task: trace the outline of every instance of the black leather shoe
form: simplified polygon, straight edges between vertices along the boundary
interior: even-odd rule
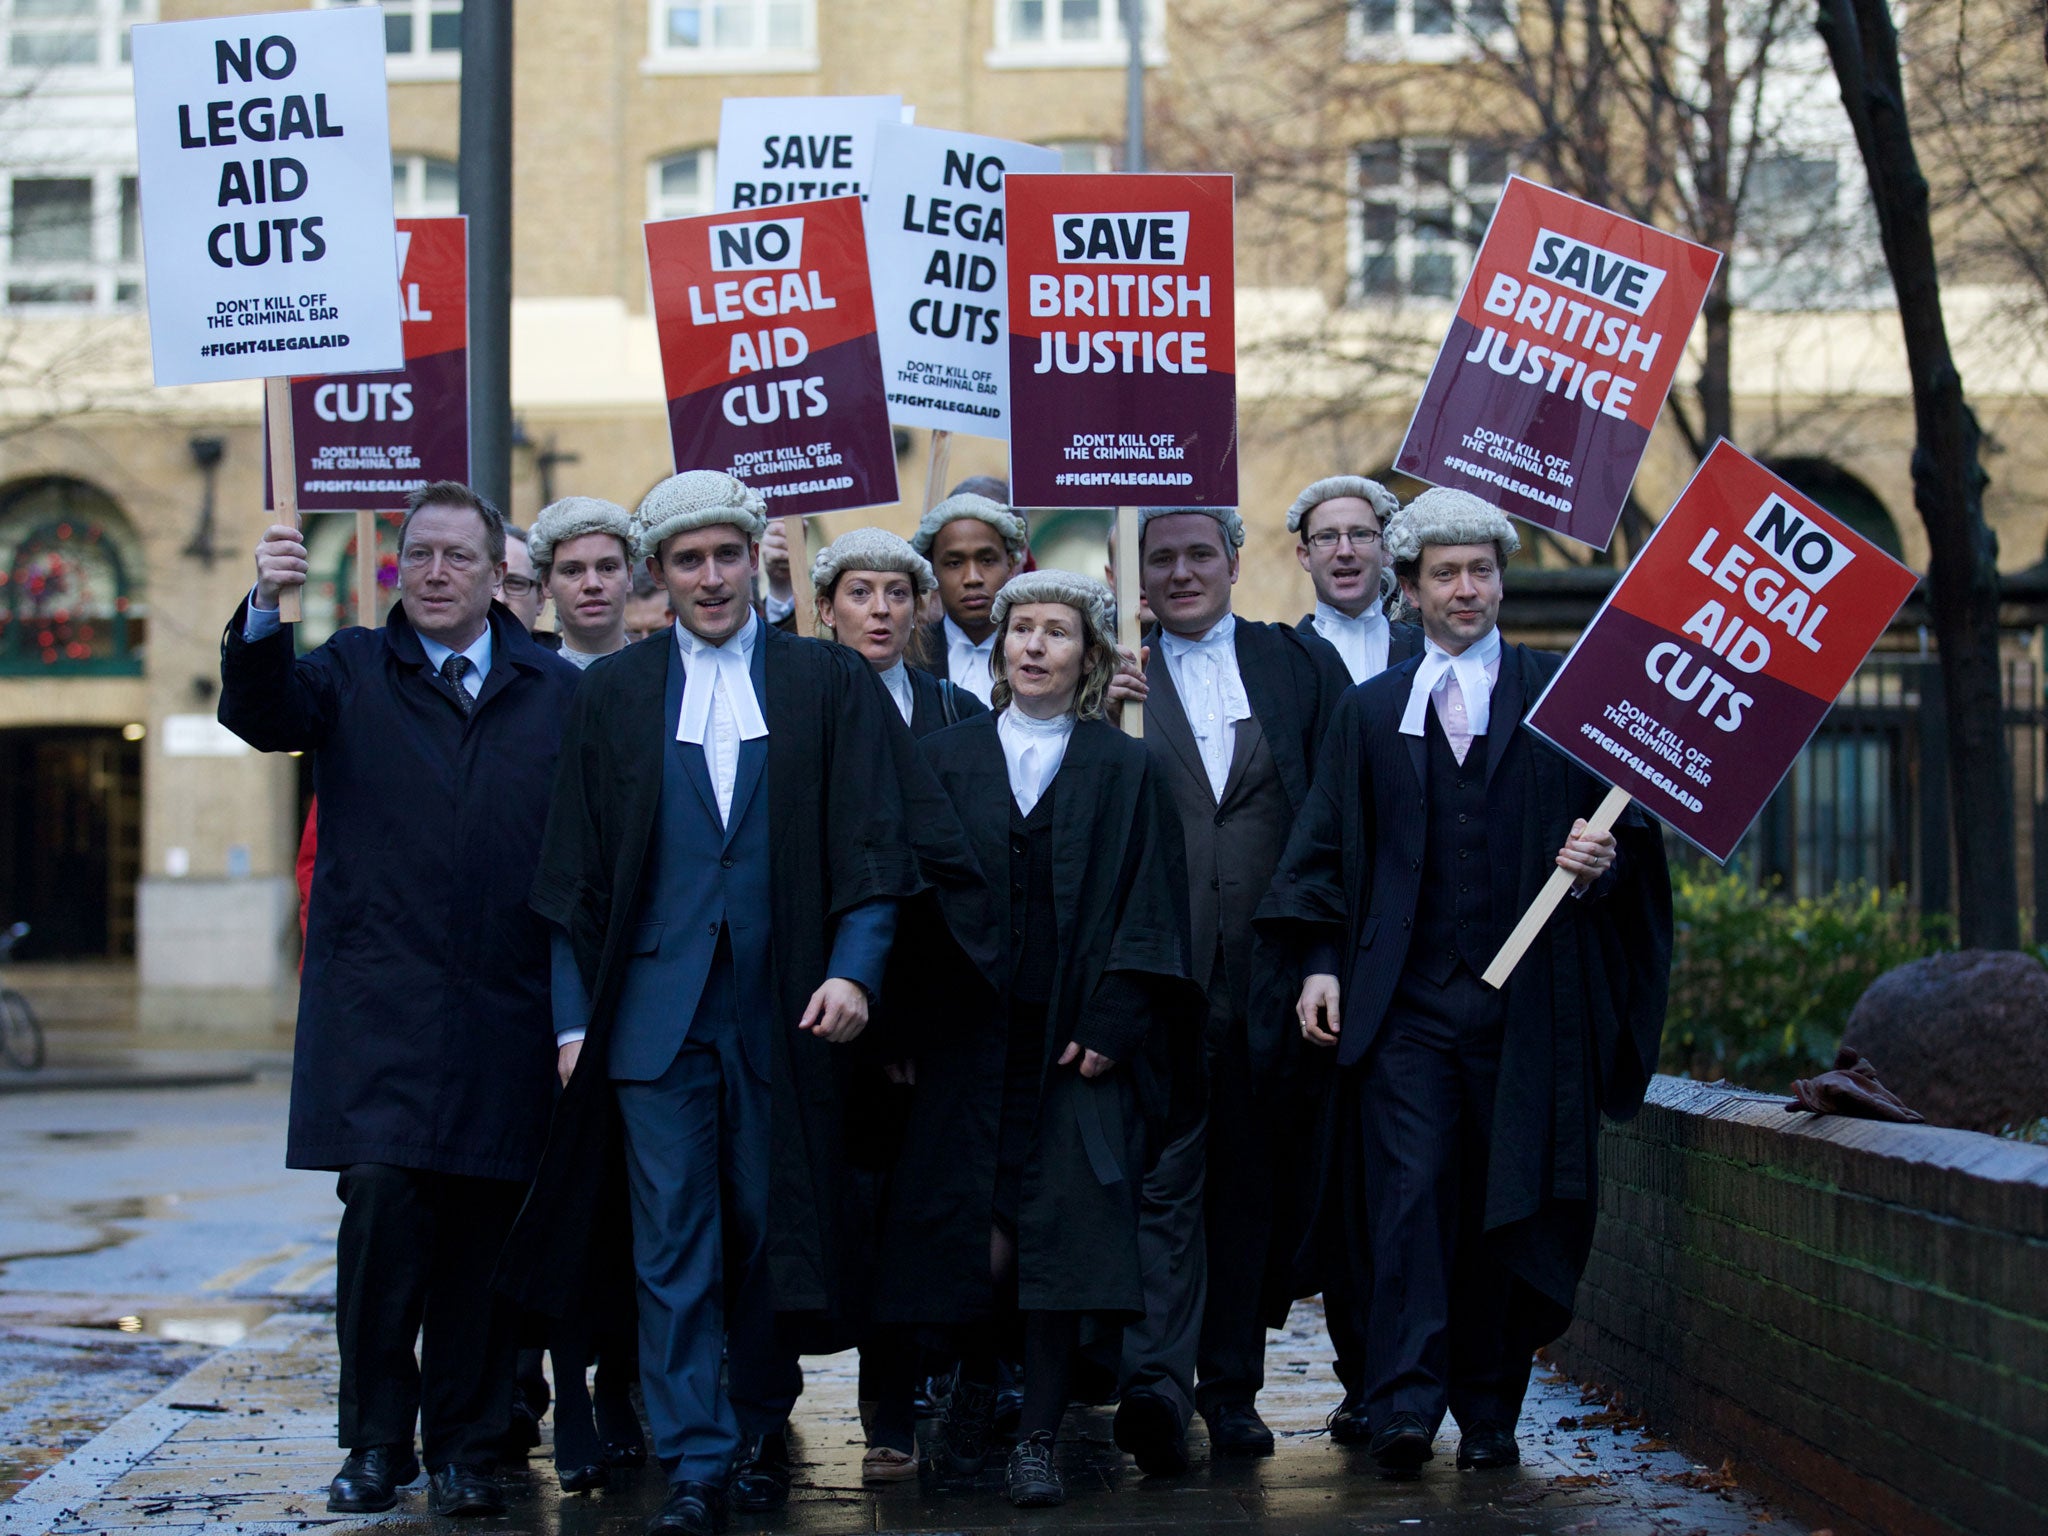
[[[1118,1448],[1132,1455],[1140,1471],[1149,1476],[1172,1476],[1184,1474],[1189,1470],[1184,1428],[1172,1403],[1160,1394],[1139,1389],[1126,1394],[1119,1403],[1113,1423],[1113,1439]]]
[[[728,1521],[726,1499],[723,1491],[710,1483],[687,1481],[671,1485],[667,1498],[660,1510],[649,1520],[645,1529],[648,1536],[715,1536],[726,1529]]]
[[[1433,1457],[1432,1438],[1420,1415],[1410,1412],[1393,1414],[1371,1439],[1370,1452],[1382,1470],[1392,1473],[1413,1473]]]
[[[559,1488],[566,1493],[576,1493],[603,1489],[608,1481],[608,1470],[602,1463],[578,1466],[558,1467],[557,1474]]]
[[[1363,1394],[1347,1393],[1340,1405],[1328,1416],[1327,1425],[1332,1443],[1345,1446],[1366,1445],[1372,1437],[1366,1411],[1366,1400]]]
[[[1005,1490],[1015,1508],[1044,1508],[1058,1506],[1064,1502],[1064,1487],[1054,1463],[1054,1437],[1050,1432],[1038,1431],[1019,1440],[1010,1453],[1006,1467]]]
[[[769,1511],[783,1507],[788,1501],[791,1479],[786,1436],[781,1431],[755,1437],[744,1442],[731,1470],[728,1485],[728,1502],[734,1510],[750,1513]]]
[[[380,1445],[352,1450],[330,1484],[328,1510],[343,1513],[375,1513],[391,1509],[396,1504],[398,1488],[414,1481],[419,1475],[419,1464],[411,1445]]]
[[[1274,1455],[1275,1439],[1250,1401],[1220,1406],[1212,1413],[1204,1413],[1213,1454],[1226,1457],[1265,1457]]]
[[[435,1515],[456,1518],[465,1518],[501,1515],[506,1511],[506,1500],[498,1484],[482,1468],[466,1463],[450,1463],[431,1475],[430,1508]]]
[[[1457,1467],[1462,1470],[1493,1470],[1520,1465],[1519,1447],[1512,1430],[1496,1427],[1475,1429],[1462,1437],[1457,1458]]]

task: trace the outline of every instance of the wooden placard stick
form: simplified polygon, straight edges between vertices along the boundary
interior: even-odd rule
[[[1137,507],[1119,507],[1115,513],[1115,593],[1119,642],[1134,655],[1140,654],[1139,515]],[[1121,713],[1121,727],[1127,735],[1143,738],[1143,706],[1126,702]]]
[[[810,569],[803,517],[792,515],[781,518],[789,553],[790,575],[795,604],[794,617],[797,633],[803,636],[812,636],[816,623],[814,592]]]
[[[1511,933],[1483,975],[1484,983],[1496,989],[1503,988],[1517,964],[1531,946],[1571,888],[1576,878],[1570,871],[1560,867],[1553,870],[1551,876]],[[1632,799],[1628,792],[1613,786],[1588,820],[1589,831],[1608,832]]]
[[[946,429],[933,429],[931,438],[923,509],[928,512],[944,497],[944,487],[948,476],[952,432]]]
[[[277,375],[264,380],[274,520],[299,529],[297,472],[289,378]],[[280,623],[298,623],[303,617],[303,586],[281,588],[279,600]]]
[[[378,627],[378,565],[376,549],[376,515],[372,511],[359,510],[354,513],[356,542],[356,595],[359,625],[371,628]]]

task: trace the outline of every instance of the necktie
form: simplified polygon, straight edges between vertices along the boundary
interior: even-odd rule
[[[469,657],[456,652],[445,658],[439,670],[439,675],[452,691],[465,718],[469,718],[473,713],[475,702],[464,684],[464,679],[471,666]]]

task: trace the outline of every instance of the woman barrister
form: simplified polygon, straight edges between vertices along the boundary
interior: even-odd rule
[[[995,598],[994,709],[919,743],[956,809],[993,892],[1008,981],[974,975],[939,936],[917,950],[924,997],[912,1011],[916,1082],[903,1154],[891,1183],[878,1294],[879,1313],[901,1321],[952,1326],[960,1342],[962,1368],[932,1454],[940,1476],[974,1477],[988,1449],[997,1359],[1021,1324],[1025,1370],[1019,1437],[1006,1466],[1007,1493],[1020,1508],[1063,1501],[1053,1451],[1083,1318],[1117,1323],[1143,1311],[1136,1234],[1147,1117],[1163,1112],[1163,1021],[1199,1010],[1187,963],[1185,879],[1178,821],[1142,747],[1103,720],[1104,699],[1117,662],[1106,587],[1089,577],[1049,569],[1013,578]]]

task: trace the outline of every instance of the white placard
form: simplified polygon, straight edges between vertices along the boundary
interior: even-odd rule
[[[879,127],[865,227],[890,419],[897,424],[1007,439],[1009,428],[1009,338],[1004,313],[1007,296],[1003,183],[1009,171],[1053,173],[1061,168],[1058,152],[1009,140],[889,123]]]
[[[155,381],[159,386],[276,376],[397,369],[404,363],[395,251],[383,17],[373,5],[149,24],[132,28],[132,48],[147,285]]]
[[[163,754],[168,757],[235,757],[247,755],[254,749],[210,714],[176,714],[163,717],[161,738]]]
[[[866,193],[878,126],[902,122],[905,109],[900,95],[835,97],[727,98],[723,100],[716,163],[715,210],[719,212]]]

